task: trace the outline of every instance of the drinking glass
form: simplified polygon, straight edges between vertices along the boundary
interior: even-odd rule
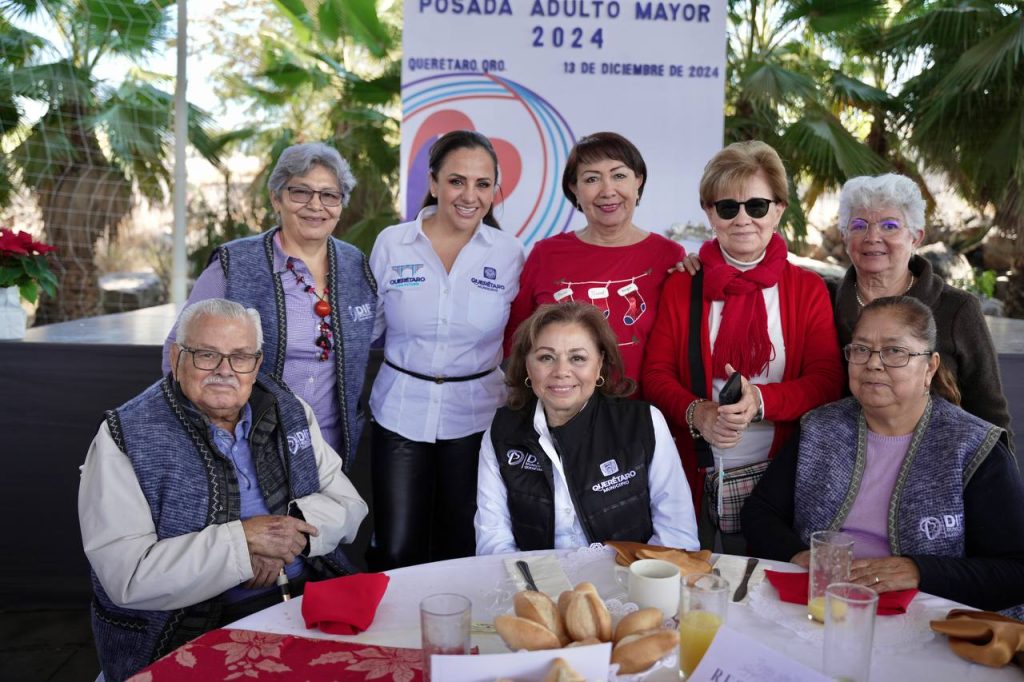
[[[828,586],[825,599],[824,668],[825,675],[845,682],[868,682],[869,677],[874,623],[878,601],[878,594],[870,588],[852,583],[836,583]]]
[[[824,622],[823,615],[826,589],[831,583],[849,582],[854,542],[853,537],[843,533],[831,531],[818,531],[811,535],[810,552],[810,569],[808,593],[808,617],[819,622]]]
[[[692,674],[707,650],[721,625],[725,623],[729,600],[730,590],[728,581],[720,576],[709,574],[692,574],[682,577],[681,584],[679,610],[679,636],[680,644],[679,655],[680,671],[683,678]]]
[[[464,655],[470,653],[471,601],[466,596],[450,593],[441,593],[428,596],[420,602],[421,635],[424,665],[424,680],[429,682],[430,678],[431,656],[435,654],[448,655]]]

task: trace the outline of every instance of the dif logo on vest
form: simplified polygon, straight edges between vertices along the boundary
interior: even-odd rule
[[[941,538],[958,537],[963,534],[963,513],[958,514],[943,514],[939,516],[930,516],[922,517],[919,523],[919,530],[929,541]]]
[[[518,466],[527,471],[543,471],[536,456],[532,454],[523,452],[519,450],[513,449],[507,451],[506,455],[507,461],[509,466],[514,467]]]

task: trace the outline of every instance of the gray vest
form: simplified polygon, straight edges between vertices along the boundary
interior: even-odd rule
[[[888,536],[891,553],[895,556],[914,554],[959,557],[965,556],[963,490],[997,442],[1003,430],[967,413],[939,397],[932,397],[918,424],[897,477],[888,511]],[[809,542],[810,534],[817,530],[838,530],[846,520],[858,492],[866,463],[867,428],[859,403],[852,397],[815,409],[803,417],[796,479],[794,525],[804,542]]]
[[[240,501],[233,463],[212,445],[204,424],[193,406],[181,401],[172,380],[166,377],[117,409],[107,413],[106,422],[116,445],[129,458],[149,506],[159,540],[199,531],[212,524],[220,524],[239,519]],[[175,611],[143,611],[114,605],[93,571],[92,624],[101,666],[107,680],[122,680],[159,657],[219,624],[221,605],[219,597]],[[288,514],[288,501],[318,492],[320,485],[309,429],[301,403],[285,388],[273,380],[261,379],[253,392],[254,423],[249,437],[261,489],[271,514]],[[309,567],[319,576],[328,577],[355,571],[339,548],[324,557],[308,560]],[[254,404],[259,397],[261,408]]]
[[[331,293],[331,326],[334,344],[331,350],[336,375],[336,390],[343,440],[337,450],[343,461],[343,470],[347,473],[351,470],[365,419],[359,407],[374,323],[377,297],[376,283],[366,258],[356,247],[332,238],[328,256],[327,284]],[[279,227],[262,234],[229,242],[216,250],[226,281],[225,297],[258,311],[261,317],[264,335],[262,374],[283,382],[287,340],[285,303],[282,276],[289,273],[274,273],[274,236]]]

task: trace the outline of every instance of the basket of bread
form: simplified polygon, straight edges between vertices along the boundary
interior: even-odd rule
[[[593,584],[584,581],[571,590],[560,593],[557,603],[544,593],[535,591],[524,591],[516,593],[513,598],[514,615],[500,615],[495,618],[496,631],[512,651],[525,650],[531,651],[555,649],[609,642],[613,643],[611,662],[618,665],[620,674],[632,674],[647,670],[656,662],[672,652],[678,643],[678,634],[673,630],[662,629],[663,617],[660,610],[652,608],[644,609],[625,615],[614,626],[611,614]]]

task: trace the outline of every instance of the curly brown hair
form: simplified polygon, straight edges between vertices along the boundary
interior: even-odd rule
[[[600,375],[605,381],[596,389],[605,395],[624,396],[631,394],[636,388],[636,382],[624,375],[624,366],[615,335],[601,311],[596,306],[573,302],[542,305],[528,318],[521,323],[515,332],[505,376],[505,382],[509,387],[508,406],[513,409],[519,409],[526,405],[533,394],[532,390],[526,386],[525,381],[527,377],[526,360],[541,332],[550,324],[578,324],[587,331],[602,357]]]

